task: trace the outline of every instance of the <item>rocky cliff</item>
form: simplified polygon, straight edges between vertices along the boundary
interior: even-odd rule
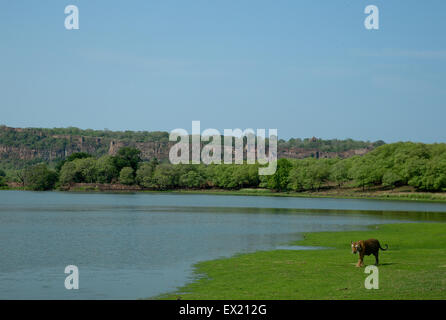
[[[168,132],[133,132],[129,131],[121,132],[83,130],[72,128],[63,129],[15,128],[0,126],[0,160],[2,164],[7,163],[15,167],[25,166],[29,161],[34,163],[39,161],[52,162],[60,161],[75,152],[85,152],[95,156],[114,155],[121,148],[125,146],[132,146],[141,150],[144,159],[156,158],[163,160],[168,158],[170,147],[175,143],[168,141]],[[279,141],[278,152],[278,158],[303,158],[312,157],[317,158],[350,157],[354,155],[362,155],[375,148],[377,143],[348,141],[349,144],[336,140],[338,150],[332,146],[334,140],[320,140],[314,138],[305,140],[299,140],[301,145],[306,145],[306,147],[297,147],[293,139],[287,142]],[[339,151],[339,143],[342,147]]]

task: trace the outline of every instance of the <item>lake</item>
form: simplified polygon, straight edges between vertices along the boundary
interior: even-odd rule
[[[193,265],[200,261],[260,250],[283,249],[313,249],[289,246],[290,242],[300,239],[303,232],[357,230],[372,224],[421,221],[445,221],[446,204],[393,201],[278,197],[150,193],[121,194],[5,191],[0,191],[0,299],[131,299],[146,298],[172,291],[193,279]],[[65,276],[64,270],[67,265],[76,265],[79,269],[79,290],[67,290],[64,286]]]

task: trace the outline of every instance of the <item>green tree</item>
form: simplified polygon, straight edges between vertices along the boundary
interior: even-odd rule
[[[302,191],[306,188],[304,188],[305,172],[306,167],[302,165],[303,163],[304,162],[300,161],[296,163],[295,163],[290,171],[288,181],[288,187],[290,190],[297,191]]]
[[[62,167],[59,174],[59,181],[61,185],[67,185],[75,183],[92,183],[96,182],[97,178],[97,160],[94,158],[79,158],[72,161],[66,162]]]
[[[260,182],[259,171],[259,165],[257,164],[248,164],[247,166],[248,184],[247,186],[252,187],[258,187]]]
[[[130,167],[136,172],[138,165],[141,161],[141,152],[139,149],[132,147],[124,147],[120,149],[119,150],[117,154],[117,155],[113,157],[114,164],[119,173],[124,167]]]
[[[92,183],[96,182],[97,176],[97,168],[96,164],[97,160],[94,158],[84,158],[80,159],[77,159],[72,162],[76,165],[76,170],[80,173],[81,179],[82,180],[78,182]]]
[[[61,185],[70,185],[79,181],[80,179],[80,174],[77,170],[76,164],[72,162],[66,162],[62,167],[60,170],[59,177],[59,181]]]
[[[121,184],[130,185],[134,184],[134,172],[133,168],[129,167],[124,167],[120,172],[119,180]]]
[[[101,183],[111,183],[115,178],[116,180],[119,178],[117,169],[114,164],[113,157],[109,156],[110,155],[106,155],[101,157],[96,161],[96,182]]]
[[[210,169],[209,174],[211,179],[212,185],[213,185],[220,188],[227,189],[231,189],[236,187],[236,185],[233,185],[233,180],[231,179],[234,168],[234,165],[230,164],[222,164],[220,165],[210,165],[209,167]]]
[[[349,171],[350,167],[348,161],[346,160],[339,160],[331,167],[330,172],[330,180],[334,182],[340,187],[345,183],[349,181]]]
[[[277,168],[274,174],[270,176],[266,176],[266,184],[267,188],[279,191],[284,191],[288,190],[289,174],[292,168],[292,164],[290,160],[282,158],[277,161]]]
[[[56,167],[56,171],[60,171],[65,163],[73,161],[77,159],[81,159],[90,158],[93,156],[85,152],[76,152],[78,153],[74,153],[67,157],[66,159],[61,161],[57,163]]]
[[[423,166],[419,169],[420,173],[412,177],[409,181],[409,185],[416,187],[418,190],[427,191],[446,191],[446,154],[425,161]]]
[[[157,159],[155,158],[148,161],[150,162],[145,162],[141,164],[136,172],[136,182],[141,186],[147,188],[153,188],[154,186],[154,181],[153,177],[154,175],[155,169],[159,163]]]
[[[307,168],[306,177],[307,188],[312,190],[317,189],[318,191],[327,180],[328,180],[330,172],[330,167],[329,162],[325,159],[321,159],[319,160],[311,161],[311,165]]]
[[[401,164],[402,170],[401,168],[402,175],[407,183],[409,185],[417,187],[419,185],[421,185],[422,178],[426,171],[427,165],[429,160],[424,158],[420,158],[414,157],[416,158],[408,159]]]
[[[161,190],[167,190],[173,188],[178,185],[178,175],[173,165],[169,164],[161,164],[156,167],[153,176],[154,187]]]
[[[233,188],[239,189],[245,186],[249,186],[249,176],[247,168],[248,168],[248,165],[244,164],[241,164],[237,165],[233,165],[232,171],[229,180],[230,187]]]
[[[395,170],[391,169],[387,169],[384,174],[382,180],[382,182],[383,186],[388,187],[394,188],[397,186],[402,184],[403,179]]]
[[[22,187],[25,187],[25,169],[21,170],[18,170],[15,172],[14,181],[18,182]]]
[[[180,176],[179,181],[179,183],[181,187],[190,188],[203,188],[205,185],[206,181],[204,177],[198,172],[194,170],[191,170]]]
[[[58,178],[56,171],[51,170],[44,164],[37,164],[39,165],[32,166],[25,169],[24,176],[24,181],[25,187],[31,190],[38,191],[42,191],[49,190],[53,189]]]
[[[383,170],[377,162],[371,157],[366,157],[360,158],[356,158],[349,173],[352,178],[356,181],[356,185],[361,187],[364,191],[366,187],[374,185],[382,184]]]

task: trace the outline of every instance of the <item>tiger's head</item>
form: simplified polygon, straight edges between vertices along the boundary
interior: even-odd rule
[[[361,252],[362,248],[361,243],[360,245],[360,241],[356,241],[356,242],[351,241],[352,254],[357,254],[355,253]]]

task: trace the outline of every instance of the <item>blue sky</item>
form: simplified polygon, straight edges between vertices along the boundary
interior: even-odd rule
[[[29,1],[0,1],[0,124],[18,127],[62,127],[73,126],[92,129],[168,131],[177,128],[191,129],[191,120],[200,120],[202,128],[267,128],[278,128],[279,138],[301,137],[346,138],[370,140],[401,141],[446,142],[446,92],[445,88],[446,62],[446,0],[419,1],[413,0],[272,0],[106,1]],[[64,27],[64,7],[70,4],[78,5],[80,13],[80,30],[67,31]],[[373,4],[380,8],[380,30],[370,31],[364,28],[364,7]]]

